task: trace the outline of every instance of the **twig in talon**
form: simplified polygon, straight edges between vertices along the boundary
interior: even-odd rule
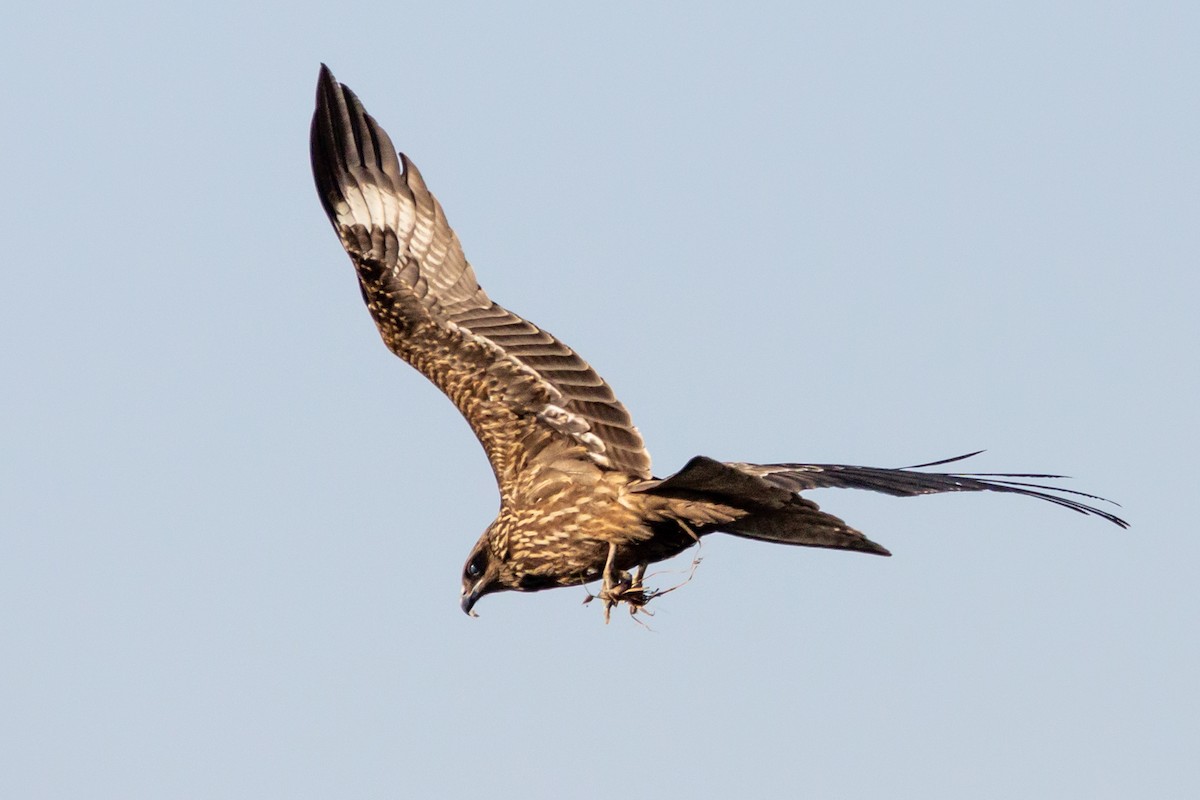
[[[653,599],[674,591],[691,582],[703,557],[697,556],[693,560],[689,570],[688,576],[681,582],[667,589],[657,590],[653,592],[647,597],[646,602]]]

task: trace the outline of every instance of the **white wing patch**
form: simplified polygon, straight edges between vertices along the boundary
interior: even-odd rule
[[[559,406],[549,404],[544,407],[538,416],[556,430],[573,435],[584,433],[590,430],[590,426],[587,421],[580,417],[572,414]]]
[[[573,438],[586,448],[591,459],[601,466],[610,467],[611,463],[605,452],[607,448],[604,442],[591,431],[591,427],[587,420],[560,407],[552,404],[547,404],[537,416],[552,428]]]

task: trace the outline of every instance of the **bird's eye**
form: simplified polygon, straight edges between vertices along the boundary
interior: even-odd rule
[[[483,557],[479,556],[471,560],[466,569],[467,575],[472,578],[476,578],[480,577],[483,571]]]

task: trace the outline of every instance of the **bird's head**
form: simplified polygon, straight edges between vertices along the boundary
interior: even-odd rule
[[[477,616],[472,608],[480,598],[487,594],[506,589],[501,577],[501,564],[491,550],[486,533],[472,550],[463,569],[462,578],[461,605],[463,611],[471,616]]]

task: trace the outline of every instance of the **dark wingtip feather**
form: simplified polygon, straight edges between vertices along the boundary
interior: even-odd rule
[[[334,218],[334,198],[339,196],[344,173],[344,163],[339,151],[344,149],[338,141],[345,137],[346,102],[342,93],[343,87],[337,82],[329,68],[321,63],[316,90],[316,103],[310,129],[310,154],[313,173],[320,201],[330,220]]]
[[[350,195],[361,194],[365,186],[374,185],[389,191],[403,191],[406,168],[387,133],[367,112],[355,93],[345,85],[338,82],[329,68],[322,63],[319,73],[316,91],[316,101],[310,133],[310,152],[314,178],[322,206],[336,228],[339,205]]]

